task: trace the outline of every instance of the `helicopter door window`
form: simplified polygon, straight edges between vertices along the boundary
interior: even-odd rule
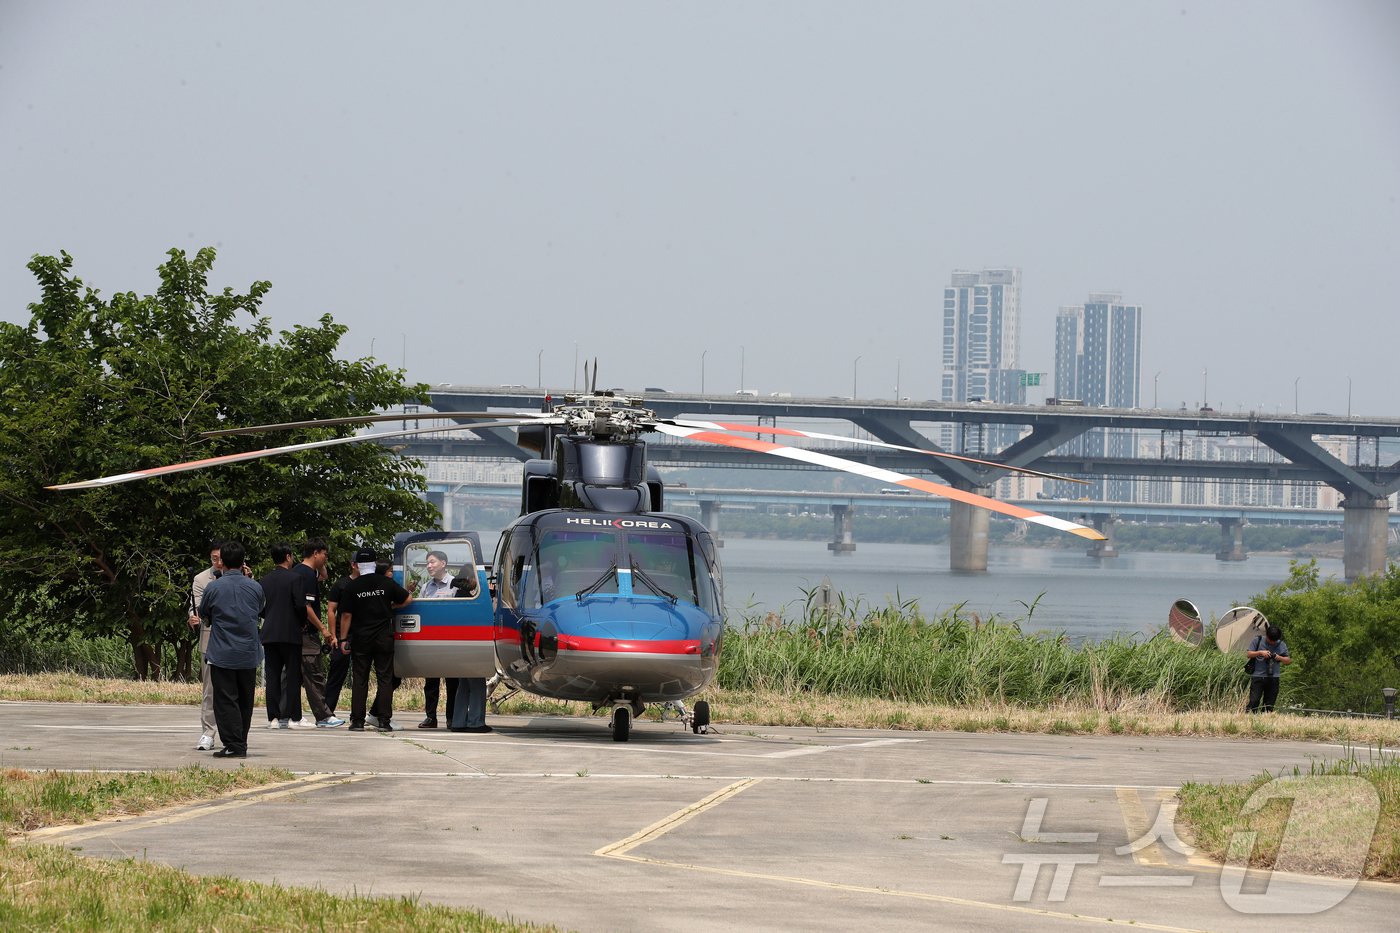
[[[473,596],[479,591],[476,556],[469,539],[438,539],[413,544],[406,548],[404,556],[405,584],[416,599]]]
[[[528,529],[517,529],[502,544],[496,561],[502,575],[498,585],[498,594],[503,605],[514,608],[522,604],[528,582],[533,576],[530,566],[531,554],[533,547],[533,537]]]

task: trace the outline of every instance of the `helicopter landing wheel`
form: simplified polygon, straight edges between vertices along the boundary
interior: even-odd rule
[[[619,742],[625,742],[629,740],[632,715],[632,709],[628,706],[618,706],[614,708],[611,727],[613,740]]]
[[[707,734],[710,720],[710,709],[707,701],[701,700],[696,702],[694,708],[692,716],[692,729],[695,734]]]

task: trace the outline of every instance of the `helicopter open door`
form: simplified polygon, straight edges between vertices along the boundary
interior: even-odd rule
[[[395,614],[395,673],[400,676],[431,677],[492,676],[496,673],[491,599],[487,579],[489,569],[483,558],[478,533],[462,531],[430,531],[396,535],[394,550],[394,578],[414,595],[413,601]]]

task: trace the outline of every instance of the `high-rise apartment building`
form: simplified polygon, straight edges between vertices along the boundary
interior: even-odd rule
[[[1002,267],[979,271],[955,271],[944,293],[942,402],[983,401],[1023,404],[1025,397],[1019,366],[1020,334],[1020,268]],[[946,449],[982,452],[996,451],[1014,441],[1020,432],[1013,426],[992,426],[972,437],[948,425],[940,441]]]
[[[1095,293],[1082,306],[1062,307],[1058,312],[1056,324],[1056,350],[1055,393],[1057,397],[1077,399],[1086,405],[1125,408],[1138,407],[1140,403],[1142,306],[1125,304],[1119,293]],[[1131,430],[1092,430],[1068,445],[1074,452],[1094,456],[1129,457],[1135,454]],[[1133,480],[1112,480],[1100,485],[1100,497],[1117,501],[1130,501],[1134,496]]]

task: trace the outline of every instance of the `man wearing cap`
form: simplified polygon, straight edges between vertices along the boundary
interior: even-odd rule
[[[339,605],[342,635],[349,634],[352,646],[351,655],[353,672],[350,731],[364,731],[369,672],[373,665],[377,684],[376,694],[371,710],[381,731],[392,731],[393,655],[394,648],[393,611],[412,602],[412,595],[389,576],[390,564],[377,562],[375,551],[366,548],[358,551],[355,558],[359,568],[359,576],[347,588]]]
[[[227,572],[208,584],[203,592],[198,613],[209,629],[208,650],[204,659],[211,669],[214,711],[218,734],[224,746],[213,754],[218,758],[245,758],[247,754],[247,737],[253,710],[256,672],[264,657],[259,636],[259,625],[264,606],[264,594],[261,586],[243,573]],[[219,550],[225,568],[245,567],[245,550],[239,542],[225,542]]]

